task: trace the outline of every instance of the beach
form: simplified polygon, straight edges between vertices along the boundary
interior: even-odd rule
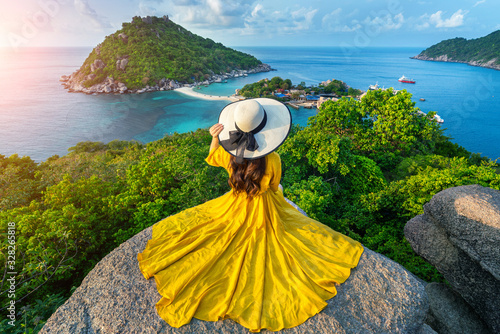
[[[209,100],[228,100],[232,102],[234,102],[243,99],[243,97],[231,96],[224,96],[208,95],[197,92],[191,87],[184,87],[180,88],[174,89],[176,92],[184,94],[190,96],[202,99]]]

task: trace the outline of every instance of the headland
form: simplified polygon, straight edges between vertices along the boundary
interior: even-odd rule
[[[94,48],[80,68],[70,75],[61,75],[60,80],[68,92],[82,92],[88,94],[106,94],[141,93],[177,89],[187,84],[194,85],[205,85],[255,73],[271,71],[271,67],[251,55],[227,47],[210,39],[196,35],[170,20],[168,16],[158,17],[136,17],[130,22],[123,23],[123,28],[108,36]]]

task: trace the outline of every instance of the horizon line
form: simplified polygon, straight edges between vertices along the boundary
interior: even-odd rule
[[[248,48],[252,47],[257,48],[261,47],[272,48],[289,48],[293,47],[304,48],[332,48],[339,47],[337,48],[357,49],[384,48],[429,48],[425,46],[400,46],[378,45],[361,47],[355,46],[327,45],[329,46],[321,45],[271,45],[229,45],[225,47],[233,48],[242,47]],[[84,46],[68,45],[60,46],[52,45],[30,46],[20,46],[16,48],[11,46],[5,45],[0,45],[0,49],[23,49],[46,48],[95,48],[95,46]]]

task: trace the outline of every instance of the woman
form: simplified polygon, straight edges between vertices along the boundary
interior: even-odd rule
[[[361,244],[302,214],[286,201],[280,188],[281,168],[280,157],[275,151],[287,138],[291,125],[291,115],[286,105],[271,99],[260,98],[231,103],[221,111],[218,123],[209,128],[212,140],[206,162],[211,165],[225,168],[228,172],[231,191],[222,196],[164,219],[153,227],[153,234],[144,251],[138,255],[140,269],[147,279],[154,276],[161,299],[156,306],[159,315],[173,327],[179,327],[190,322],[193,317],[207,321],[230,318],[255,332],[265,329],[275,331],[296,326],[322,310],[336,293],[335,285],[343,282],[350,276],[350,269],[356,266],[363,251]]]

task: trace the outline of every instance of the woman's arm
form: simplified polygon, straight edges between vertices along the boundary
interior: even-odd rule
[[[270,185],[271,190],[275,192],[278,191],[280,184],[282,172],[281,167],[281,161],[280,156],[276,152],[272,152],[269,156],[268,161],[271,165],[271,169],[272,173],[270,182],[269,187]]]
[[[219,141],[218,136],[223,129],[223,125],[219,123],[215,124],[209,129],[210,134],[212,135],[212,139],[209,152],[219,147]]]

